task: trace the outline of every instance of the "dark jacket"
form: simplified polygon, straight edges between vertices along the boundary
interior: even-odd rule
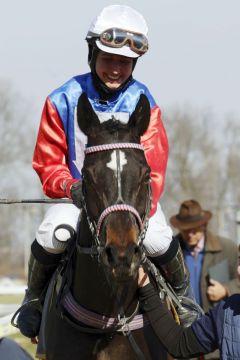
[[[214,304],[208,300],[207,296],[207,292],[208,282],[207,284],[208,269],[212,266],[220,263],[224,260],[227,259],[228,269],[229,281],[223,284],[228,290],[229,295],[240,292],[240,282],[237,275],[238,257],[238,248],[236,243],[229,239],[219,236],[215,235],[207,230],[206,234],[205,245],[204,251],[205,250],[203,263],[201,275],[201,287],[202,303],[201,305],[206,313]],[[176,235],[178,239],[182,248],[184,249],[185,244],[180,234]]]

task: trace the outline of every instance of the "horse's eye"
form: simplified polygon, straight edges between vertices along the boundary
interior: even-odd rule
[[[85,181],[86,181],[87,177],[87,176],[86,172],[82,172],[82,180]]]
[[[145,175],[144,181],[147,185],[150,181],[151,183],[151,177],[150,172],[147,172]]]
[[[82,173],[82,177],[86,182],[87,180],[87,182],[91,180],[91,175],[90,171],[88,171],[85,169]]]

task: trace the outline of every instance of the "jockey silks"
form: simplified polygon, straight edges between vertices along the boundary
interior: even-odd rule
[[[161,113],[147,87],[134,79],[129,84],[127,87],[113,95],[108,101],[104,102],[99,101],[99,95],[93,84],[91,72],[86,74],[74,77],[53,92],[48,96],[43,110],[38,137],[33,159],[33,167],[37,172],[41,180],[45,194],[51,197],[66,197],[70,187],[77,179],[81,178],[81,173],[84,157],[84,151],[87,141],[87,137],[81,131],[77,123],[76,112],[76,108],[79,96],[85,91],[94,110],[97,114],[101,122],[108,120],[113,116],[122,122],[126,123],[134,110],[141,94],[144,93],[147,97],[150,103],[151,111],[151,117],[149,127],[141,139],[147,161],[151,169],[152,187],[153,197],[151,215],[155,212],[157,203],[163,190],[168,153],[168,143],[164,127],[161,118]]]

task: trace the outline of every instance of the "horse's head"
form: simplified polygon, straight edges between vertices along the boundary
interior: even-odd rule
[[[79,128],[88,136],[88,145],[82,173],[83,177],[84,207],[86,212],[96,240],[101,249],[100,257],[108,272],[119,281],[126,281],[136,276],[141,259],[141,249],[143,233],[146,229],[147,221],[150,205],[150,169],[146,161],[143,150],[140,145],[140,137],[147,129],[150,118],[150,108],[148,100],[145,95],[141,95],[138,103],[127,124],[123,124],[113,117],[107,121],[101,123],[88,100],[86,95],[82,94],[79,99],[77,111]]]

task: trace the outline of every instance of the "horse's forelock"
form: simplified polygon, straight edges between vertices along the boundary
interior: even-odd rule
[[[112,117],[112,118],[106,121],[102,124],[102,128],[108,130],[110,132],[112,132],[126,129],[127,131],[128,129],[128,128],[127,124],[122,123],[121,121],[117,119],[113,116]]]

